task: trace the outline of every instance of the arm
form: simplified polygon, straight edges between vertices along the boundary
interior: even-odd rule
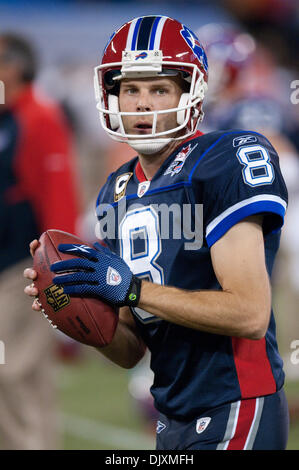
[[[95,348],[107,358],[118,365],[124,368],[129,369],[133,367],[141,360],[145,353],[146,347],[137,330],[135,322],[128,307],[123,307],[119,309],[119,320],[113,340],[108,346],[101,348]]]
[[[217,334],[245,337],[251,339],[260,339],[265,335],[268,325],[271,308],[271,294],[269,280],[265,262],[263,234],[261,224],[262,216],[253,216],[235,225],[220,239],[211,248],[212,261],[215,273],[223,291],[186,291],[171,287],[162,286],[143,281],[140,299],[138,306],[165,320],[179,324],[183,326]]]
[[[50,269],[59,274],[52,279],[55,284],[62,285],[66,294],[92,295],[96,294],[117,305],[137,306],[165,320],[187,327],[218,334],[244,337],[250,339],[261,339],[265,334],[268,326],[271,309],[271,293],[268,275],[265,263],[264,243],[261,216],[251,216],[236,224],[212,246],[211,253],[214,270],[223,291],[191,291],[155,284],[136,278],[122,258],[99,245],[97,250],[91,248],[84,253],[85,261],[82,267],[82,261],[74,259],[54,263]],[[61,244],[58,249],[66,254],[70,249],[73,254],[83,255],[76,245]],[[80,270],[80,274],[64,274],[73,269]],[[117,275],[117,279],[111,278],[111,268]]]

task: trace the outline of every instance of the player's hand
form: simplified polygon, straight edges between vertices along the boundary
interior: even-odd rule
[[[31,280],[31,284],[26,286],[24,290],[24,291],[28,296],[33,297],[35,298],[32,305],[32,309],[36,311],[40,311],[41,310],[41,306],[37,298],[38,296],[38,290],[35,286],[33,281],[37,279],[37,274],[35,270],[31,268],[26,268],[23,274],[25,278]],[[38,240],[33,240],[30,244],[30,253],[33,258],[35,251],[39,245],[39,244]]]
[[[112,304],[119,306],[137,306],[140,296],[141,280],[134,276],[123,259],[98,243],[94,243],[94,249],[84,245],[72,244],[59,244],[58,249],[63,253],[80,256],[81,257],[57,262],[51,265],[51,270],[59,275],[53,278],[53,284],[62,285],[65,293],[83,296],[92,296],[99,297]]]

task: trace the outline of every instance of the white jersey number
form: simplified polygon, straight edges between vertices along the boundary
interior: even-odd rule
[[[133,209],[126,213],[119,227],[120,251],[120,255],[128,265],[133,273],[139,277],[147,279],[157,284],[164,284],[164,276],[163,269],[155,262],[160,254],[162,247],[159,226],[159,220],[158,215],[154,209],[150,206],[146,206],[138,209]],[[155,321],[160,320],[152,314],[140,308],[133,308],[134,312],[139,319],[144,322]],[[139,250],[135,249],[139,243]]]
[[[258,144],[255,145],[240,147],[236,155],[240,162],[244,165],[243,174],[243,178],[245,183],[253,187],[272,183],[275,175],[273,167],[270,161],[270,156],[266,148]]]

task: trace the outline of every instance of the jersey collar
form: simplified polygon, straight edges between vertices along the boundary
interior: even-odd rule
[[[147,179],[140,164],[139,158],[138,160],[135,169],[135,174],[139,182],[143,182],[148,180]]]
[[[146,181],[147,181],[147,179],[144,173],[140,163],[139,158],[135,167],[135,174],[137,178],[140,183]],[[182,142],[180,146],[177,148],[175,152],[177,153],[177,151],[180,147],[184,145],[188,142],[199,137],[204,134],[202,132],[198,130],[195,134],[191,136]]]

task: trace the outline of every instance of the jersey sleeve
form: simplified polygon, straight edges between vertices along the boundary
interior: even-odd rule
[[[202,158],[202,163],[198,169],[203,180],[203,191],[202,195],[203,207],[203,221],[204,233],[207,244],[210,248],[218,240],[234,225],[249,216],[257,214],[264,214],[263,229],[265,234],[279,230],[283,224],[288,199],[287,190],[280,169],[278,155],[269,141],[262,134],[244,132],[228,132],[223,134],[210,148]]]

